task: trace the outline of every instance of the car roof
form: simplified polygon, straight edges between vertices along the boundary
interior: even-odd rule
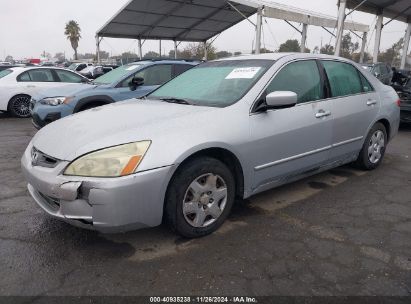
[[[251,60],[255,59],[276,61],[282,58],[288,57],[294,59],[316,58],[317,59],[333,59],[341,61],[351,62],[351,60],[345,58],[332,55],[319,54],[303,53],[297,53],[271,53],[257,54],[243,55],[232,57],[225,58],[216,60],[217,61],[241,60]]]
[[[165,60],[158,59],[160,60],[144,60],[133,62],[126,65],[148,65],[167,64],[180,64],[197,65],[201,62],[200,61],[196,61],[180,60],[163,59]]]

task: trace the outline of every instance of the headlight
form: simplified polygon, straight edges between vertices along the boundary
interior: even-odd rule
[[[85,155],[72,162],[67,168],[64,173],[64,175],[93,177],[117,177],[129,175],[135,173],[150,145],[152,141],[143,141],[139,142],[126,144],[105,149]]]
[[[71,97],[59,97],[45,98],[40,101],[43,105],[44,104],[55,106],[63,104],[67,104],[72,101],[74,97],[70,96]]]

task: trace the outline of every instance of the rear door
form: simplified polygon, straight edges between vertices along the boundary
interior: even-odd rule
[[[321,62],[327,75],[332,96],[331,100],[333,111],[333,135],[331,155],[331,159],[335,161],[340,160],[346,160],[356,156],[361,148],[365,137],[370,126],[378,114],[380,101],[377,93],[363,74],[354,66],[348,63],[332,60],[322,60]]]
[[[53,88],[60,85],[59,80],[55,78],[55,76],[50,69],[31,69],[21,74],[17,77],[17,81],[20,86],[24,87],[27,94],[31,95],[35,93],[40,90],[44,89]]]
[[[281,69],[267,87],[264,94],[268,94],[275,91],[292,91],[298,94],[298,104],[291,108],[272,110],[266,112],[254,113],[250,116],[251,134],[253,143],[250,155],[254,171],[253,191],[259,192],[297,177],[303,174],[315,171],[328,162],[331,148],[333,122],[332,106],[329,100],[324,99],[326,92],[324,75],[320,73],[315,60],[303,60],[290,63]]]

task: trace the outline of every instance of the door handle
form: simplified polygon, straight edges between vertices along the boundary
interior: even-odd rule
[[[320,111],[316,113],[315,117],[319,119],[325,117],[329,116],[331,115],[331,111],[327,111],[321,110]]]
[[[37,86],[33,85],[27,85],[27,88],[35,88]]]
[[[377,104],[377,101],[375,100],[371,100],[371,99],[367,101],[367,106],[372,106]]]

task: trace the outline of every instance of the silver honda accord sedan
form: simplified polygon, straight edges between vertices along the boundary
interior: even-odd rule
[[[244,56],[205,63],[175,78],[144,98],[109,105],[76,114],[49,125],[35,135],[22,158],[22,169],[27,180],[30,194],[41,208],[50,215],[78,226],[105,232],[117,232],[159,225],[164,220],[176,232],[186,237],[199,237],[215,231],[227,218],[236,198],[242,199],[277,186],[348,163],[353,163],[366,170],[375,169],[382,163],[387,144],[398,132],[400,112],[397,94],[355,63],[341,58],[323,55],[282,53]]]

